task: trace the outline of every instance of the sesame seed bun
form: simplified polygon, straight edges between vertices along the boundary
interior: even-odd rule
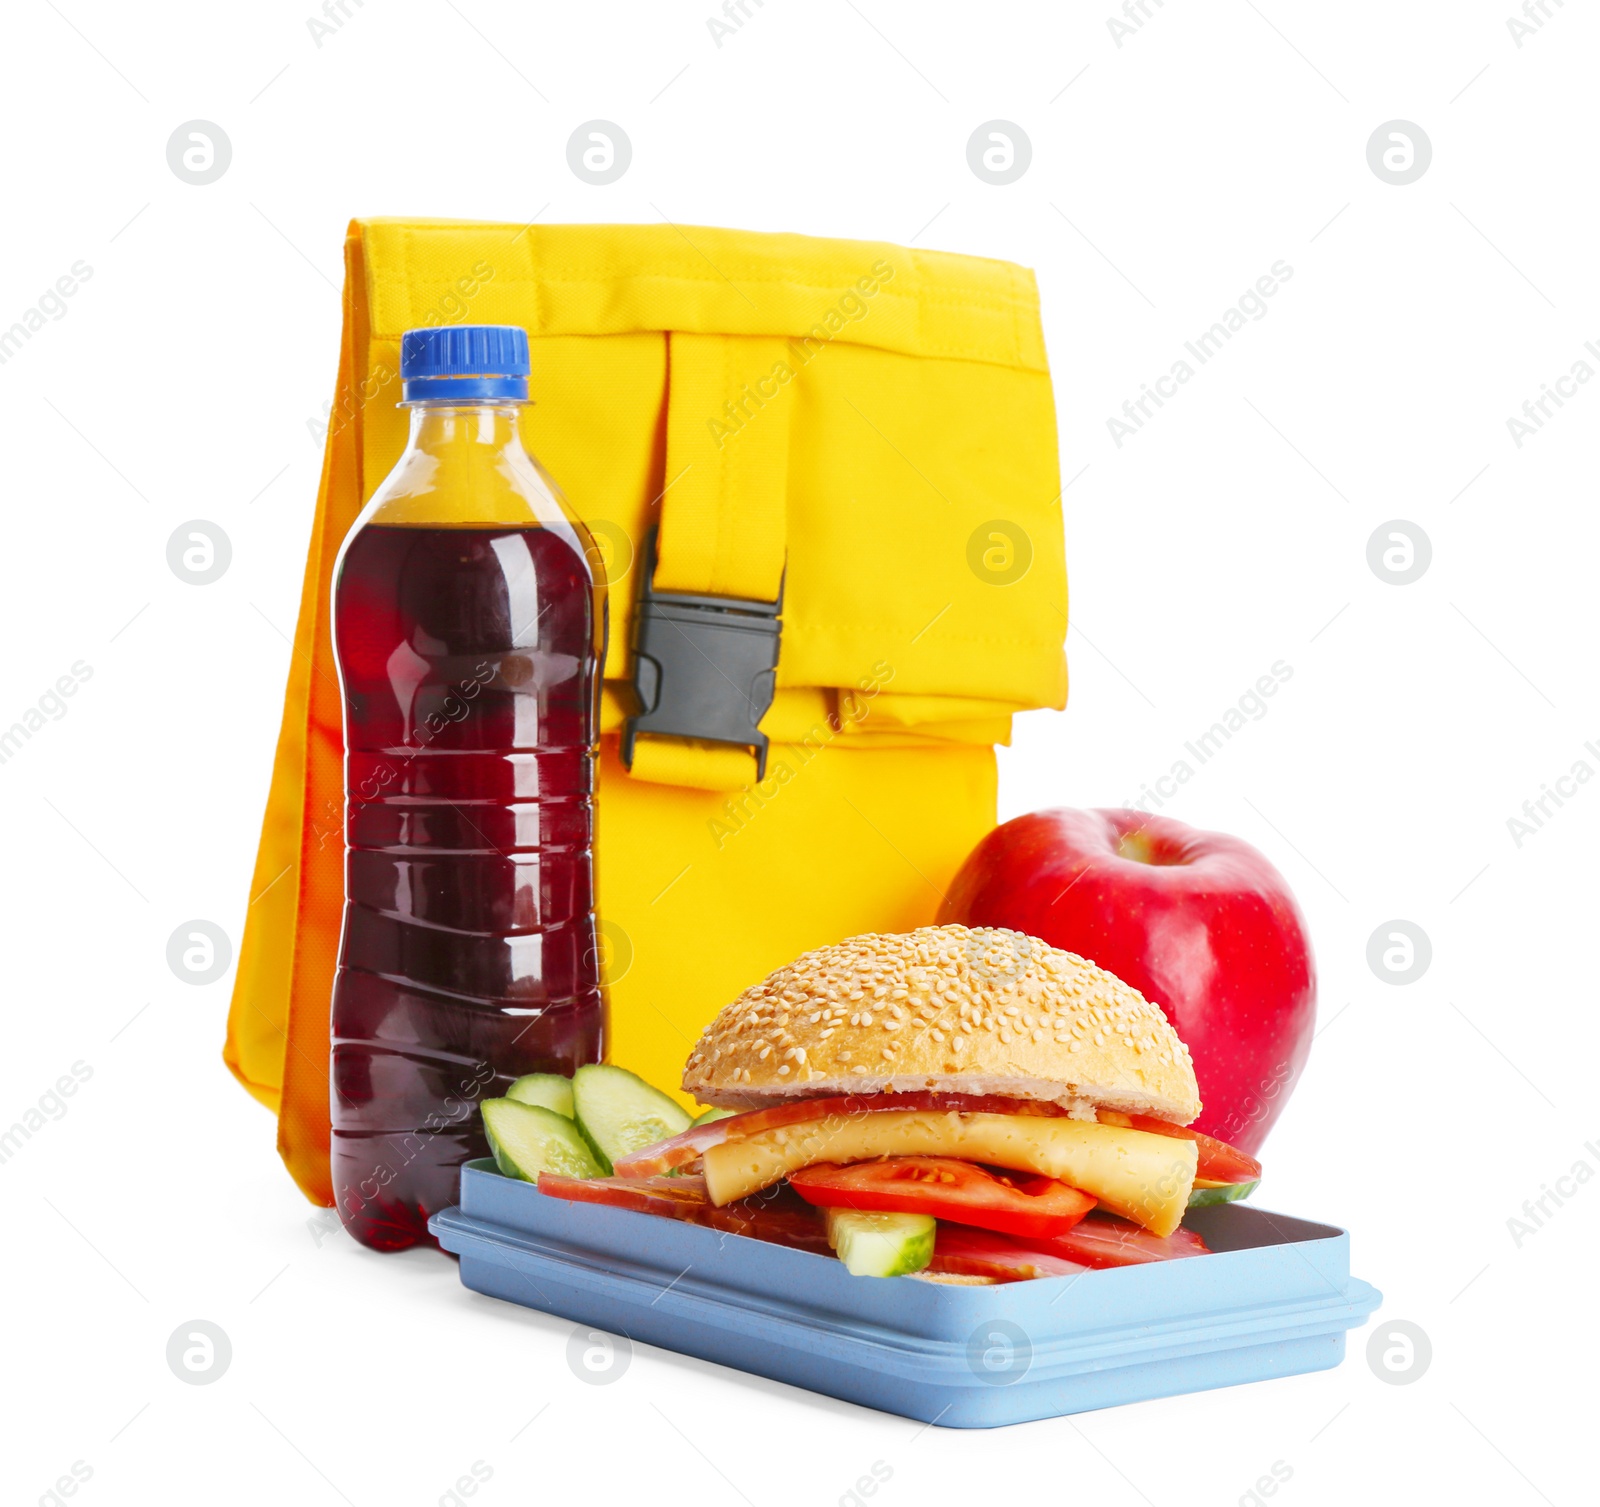
[[[764,1107],[789,1100],[852,1093],[923,1090],[1004,1095],[1059,1103],[1086,1119],[1098,1106],[1188,1124],[1201,1110],[1192,1059],[1158,1007],[1110,973],[1080,957],[1013,930],[946,925],[900,934],[868,934],[804,954],[726,1006],[704,1032],[687,1061],[682,1088],[702,1103],[733,1109]]]

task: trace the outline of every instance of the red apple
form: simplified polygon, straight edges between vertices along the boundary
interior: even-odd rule
[[[1316,1000],[1315,965],[1303,917],[1285,879],[1257,849],[1237,838],[1132,809],[1062,809],[1035,812],[1000,825],[981,841],[957,874],[940,912],[941,921],[1015,929],[1093,960],[1159,1004],[1192,1053],[1204,1108],[1194,1127],[1252,1153],[1260,1147],[1298,1079],[1313,1036]]]

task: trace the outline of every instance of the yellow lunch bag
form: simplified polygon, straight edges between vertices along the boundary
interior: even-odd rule
[[[1007,263],[871,243],[671,225],[551,226],[376,219],[352,222],[347,238],[341,356],[282,721],[230,1013],[224,1060],[247,1089],[279,1116],[279,1151],[304,1192],[329,1205],[329,1007],[343,902],[342,712],[330,636],[331,570],[344,533],[405,446],[398,375],[402,331],[451,323],[519,324],[530,336],[533,399],[523,434],[596,538],[610,588],[596,838],[599,926],[610,1013],[609,1058],[672,1090],[694,1039],[721,1005],[799,952],[866,931],[900,931],[931,922],[955,868],[996,819],[995,744],[1007,742],[1014,712],[1065,705],[1066,592],[1054,408],[1032,272]],[[756,726],[711,673],[658,644],[670,608],[717,599],[764,605],[782,624],[769,707]]]

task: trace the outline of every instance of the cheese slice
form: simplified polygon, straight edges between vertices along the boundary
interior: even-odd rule
[[[1059,1117],[1003,1115],[949,1111],[878,1111],[792,1123],[707,1148],[703,1160],[708,1195],[719,1206],[774,1184],[792,1171],[818,1163],[849,1163],[889,1156],[927,1155],[948,1157],[1050,1176],[1092,1195],[1109,1211],[1135,1221],[1161,1236],[1170,1235],[1182,1220],[1197,1166],[1197,1145],[1192,1141],[1127,1128]]]

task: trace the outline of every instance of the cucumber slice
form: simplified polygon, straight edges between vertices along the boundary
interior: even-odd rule
[[[724,1108],[709,1108],[691,1121],[691,1126],[697,1126],[734,1116],[738,1111],[731,1110]]]
[[[602,1176],[604,1171],[572,1121],[550,1109],[507,1098],[484,1100],[481,1106],[483,1122],[498,1170],[508,1177],[535,1182],[541,1170],[581,1178]]]
[[[1189,1197],[1187,1207],[1194,1208],[1221,1204],[1248,1198],[1257,1190],[1260,1179],[1252,1181],[1200,1188],[1194,1188]]]
[[[826,1210],[827,1235],[831,1246],[849,1271],[855,1276],[888,1277],[914,1274],[927,1268],[934,1254],[936,1220],[929,1215],[875,1212],[830,1208]]]
[[[690,1125],[690,1117],[676,1102],[628,1070],[608,1064],[592,1064],[578,1068],[573,1080],[575,1115],[578,1126],[607,1176],[612,1172],[614,1162],[631,1153],[682,1132]]]
[[[562,1075],[534,1073],[525,1075],[514,1081],[507,1090],[505,1097],[524,1103],[545,1107],[570,1120],[574,1118],[574,1110],[572,1080]]]

